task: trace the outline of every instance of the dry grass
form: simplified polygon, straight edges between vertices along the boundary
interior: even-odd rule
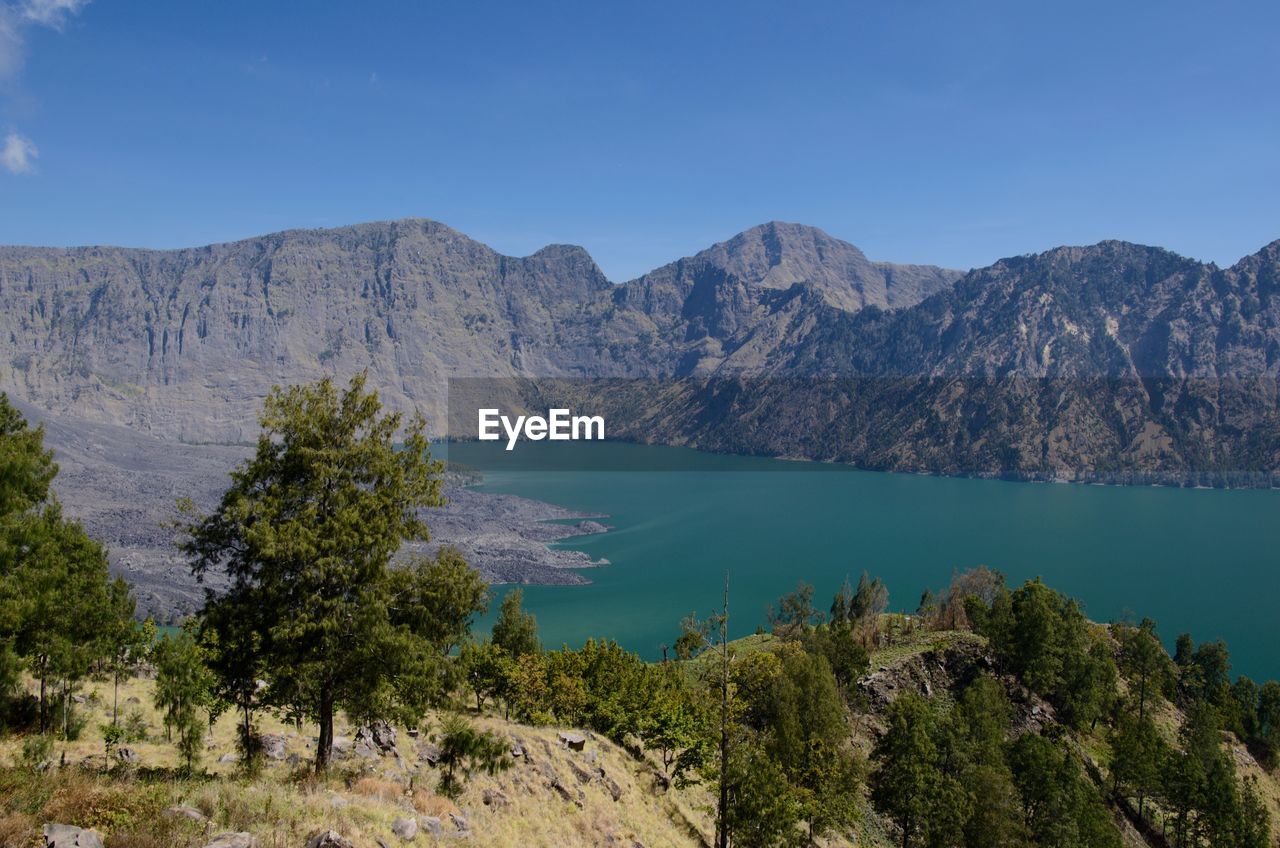
[[[416,811],[424,815],[443,819],[447,819],[452,814],[458,814],[462,812],[458,806],[453,801],[446,797],[437,795],[419,788],[412,793],[411,804]]]
[[[360,846],[401,845],[390,829],[392,821],[404,815],[435,816],[451,832],[451,812],[469,820],[473,846],[594,846],[604,844],[689,847],[707,844],[711,836],[710,797],[701,787],[658,793],[651,776],[653,768],[603,738],[592,738],[584,752],[572,752],[559,745],[556,728],[534,728],[510,723],[491,715],[475,717],[480,727],[521,741],[533,761],[514,760],[511,768],[496,775],[472,774],[456,802],[434,793],[440,772],[417,760],[414,744],[403,731],[398,744],[409,769],[401,772],[392,756],[371,762],[357,758],[339,761],[324,779],[306,773],[315,727],[296,728],[264,715],[259,729],[285,736],[287,752],[301,757],[302,764],[272,763],[254,780],[237,775],[235,763],[219,761],[234,750],[235,718],[226,714],[212,727],[202,765],[207,774],[186,780],[177,777],[178,758],[173,745],[165,741],[160,717],[151,704],[152,681],[138,679],[121,686],[121,714],[137,709],[150,729],[146,741],[129,744],[142,760],[138,769],[105,773],[100,725],[110,721],[111,685],[90,683],[83,711],[90,719],[80,740],[54,743],[54,768],[41,776],[20,768],[21,738],[0,738],[0,848],[29,848],[39,844],[39,827],[53,821],[98,829],[112,848],[201,848],[215,832],[244,830],[254,834],[263,848],[299,848],[317,828],[333,828]],[[617,803],[600,779],[581,780],[572,763],[584,774],[599,766],[623,791]],[[196,808],[209,819],[203,824],[166,812],[179,804]],[[574,798],[566,801],[551,787],[547,773],[556,774]],[[340,723],[336,734],[349,737],[353,729]],[[423,832],[414,844],[435,844]],[[486,789],[495,805],[485,805]]]

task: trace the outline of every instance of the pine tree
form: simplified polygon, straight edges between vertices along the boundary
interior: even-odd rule
[[[502,600],[498,617],[493,626],[491,636],[493,643],[501,648],[510,656],[517,659],[527,654],[537,654],[542,650],[537,633],[536,617],[522,608],[523,591],[517,588],[508,592]]]
[[[439,677],[423,665],[430,660],[409,626],[392,621],[387,563],[405,541],[427,539],[427,528],[418,510],[441,504],[441,464],[430,458],[423,419],[415,418],[403,432],[399,414],[383,414],[376,393],[365,391],[365,375],[357,375],[340,394],[327,378],[316,384],[274,390],[265,401],[255,456],[232,474],[232,483],[214,513],[190,525],[186,548],[198,576],[224,568],[232,583],[228,594],[209,598],[204,614],[217,616],[220,603],[234,604],[232,619],[257,604],[262,665],[268,676],[267,700],[281,707],[299,706],[320,724],[316,753],[316,768],[323,771],[330,761],[335,709],[344,708],[363,717],[399,706],[413,710],[440,685]]]
[[[875,747],[872,757],[877,766],[871,777],[872,799],[877,808],[895,822],[901,833],[901,848],[909,848],[919,836],[927,832],[935,803],[943,794],[944,777],[937,764],[936,718],[928,702],[912,692],[901,696],[891,704],[886,716],[887,730]]]
[[[191,772],[198,762],[204,747],[204,734],[210,723],[209,711],[213,704],[213,677],[206,664],[200,647],[190,632],[185,630],[174,636],[165,635],[153,649],[153,658],[156,669],[154,700],[156,708],[162,711],[166,733],[175,738],[187,772]]]

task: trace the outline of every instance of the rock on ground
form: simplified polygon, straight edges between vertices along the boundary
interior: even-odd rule
[[[332,830],[324,830],[313,835],[306,844],[306,848],[354,848],[354,844],[351,841]]]
[[[103,842],[100,835],[95,831],[64,824],[50,823],[43,827],[44,848],[103,848]]]

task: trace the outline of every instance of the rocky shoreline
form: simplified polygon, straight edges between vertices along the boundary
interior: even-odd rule
[[[252,451],[248,446],[187,444],[164,441],[124,427],[49,415],[27,404],[17,404],[26,417],[45,426],[47,447],[52,448],[61,470],[54,485],[68,515],[81,521],[89,533],[108,547],[113,572],[123,575],[135,589],[140,613],[167,624],[200,608],[206,587],[218,588],[218,576],[209,577],[204,586],[196,582],[176,546],[177,499],[188,496],[200,510],[211,510],[227,484],[227,474]],[[442,545],[455,545],[489,583],[572,585],[590,582],[581,570],[606,564],[577,551],[549,547],[556,541],[608,531],[598,515],[574,512],[554,505],[512,495],[480,492],[467,485],[475,480],[450,473],[445,484],[446,506],[429,511],[430,541],[407,546],[401,555],[430,553]]]

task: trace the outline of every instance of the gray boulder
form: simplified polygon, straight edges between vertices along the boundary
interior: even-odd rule
[[[312,836],[306,844],[306,848],[354,848],[354,844],[349,840],[332,830],[324,830]]]
[[[101,837],[96,831],[63,824],[50,823],[43,826],[44,848],[103,848],[103,842]]]
[[[443,837],[444,832],[442,823],[440,818],[432,816],[423,816],[420,822],[423,831],[433,837],[438,838]]]
[[[397,732],[387,721],[376,721],[369,726],[374,742],[383,753],[390,753],[395,750],[397,743]]]
[[[579,733],[575,732],[560,732],[558,735],[559,741],[565,746],[574,751],[582,751],[585,745],[586,737]]]
[[[433,743],[425,742],[418,746],[418,757],[420,761],[426,762],[433,766],[439,762],[441,755],[441,750],[439,746]]]
[[[276,734],[266,734],[261,737],[262,748],[264,756],[269,760],[278,761],[284,760],[287,755],[286,748],[286,741],[283,736]]]
[[[414,840],[418,832],[419,828],[418,822],[412,817],[399,817],[392,824],[391,829],[394,834],[402,840],[406,841],[410,841]]]
[[[359,728],[355,734],[354,745],[356,753],[366,757],[386,755],[394,753],[396,749],[397,736],[394,728],[384,721],[377,721]]]

